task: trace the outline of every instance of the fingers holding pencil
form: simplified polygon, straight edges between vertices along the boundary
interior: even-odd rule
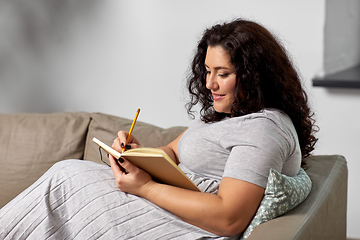
[[[136,123],[138,116],[140,112],[140,109],[138,108],[135,116],[131,126],[129,132],[119,131],[118,134],[118,138],[114,140],[113,146],[112,147],[120,152],[123,152],[132,148],[134,148],[141,147],[140,143],[133,135],[132,137],[132,132]],[[120,145],[120,149],[119,147]]]
[[[122,152],[123,148],[124,148],[127,150],[132,148],[136,148],[141,147],[141,145],[139,141],[137,140],[135,136],[131,135],[128,142],[126,143],[129,133],[124,131],[119,131],[118,134],[118,138],[115,139],[112,147],[116,150],[120,152]]]
[[[121,145],[122,143],[122,150],[124,151],[128,150],[126,149],[126,145],[129,143],[131,136],[132,132],[136,123],[138,116],[140,112],[140,109],[138,108],[135,116],[129,131],[128,134],[126,141],[126,142],[124,145],[122,141]]]

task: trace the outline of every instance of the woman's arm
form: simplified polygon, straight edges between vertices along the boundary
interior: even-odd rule
[[[231,178],[223,178],[220,184],[218,193],[217,195],[208,193],[197,192],[158,183],[152,180],[151,176],[144,171],[134,166],[125,159],[122,159],[121,166],[126,169],[129,173],[124,173],[113,157],[110,157],[111,166],[113,170],[117,185],[122,191],[142,197],[152,202],[162,208],[171,212],[183,220],[201,228],[221,236],[232,236],[243,231],[250,222],[254,215],[262,199],[264,192],[264,188],[258,186],[244,181]]]
[[[223,178],[220,184],[218,194],[202,193],[158,183],[152,180],[151,176],[144,171],[134,166],[125,159],[122,159],[120,165],[130,173],[127,174],[123,172],[115,159],[110,155],[109,157],[116,181],[117,185],[121,190],[144,198],[152,202],[162,208],[171,212],[183,220],[189,223],[221,236],[232,236],[245,230],[245,229],[255,214],[264,194],[264,188],[245,181],[232,178]],[[182,133],[178,138],[163,148],[168,154],[177,159],[177,145]],[[121,150],[119,144],[127,134],[123,132],[115,142],[112,147],[117,150]],[[135,137],[130,143],[136,142]]]
[[[177,188],[167,185],[162,185],[155,182],[149,182],[147,187],[138,193],[138,195],[173,213],[185,221],[194,225],[221,236],[232,236],[245,230],[256,212],[264,193],[264,189],[248,182],[230,178],[224,178],[221,182],[218,195],[196,192]]]

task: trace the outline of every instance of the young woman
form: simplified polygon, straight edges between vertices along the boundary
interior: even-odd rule
[[[304,158],[308,156],[313,149],[316,142],[312,115],[307,104],[307,96],[301,85],[299,77],[280,43],[265,28],[251,21],[238,19],[231,22],[218,25],[206,30],[198,45],[197,51],[192,64],[192,72],[188,84],[191,99],[188,105],[188,112],[192,115],[192,107],[200,103],[202,118],[168,145],[161,147],[204,192],[195,192],[155,182],[146,172],[132,165],[125,159],[116,160],[110,156],[112,174],[106,166],[83,161],[68,160],[56,164],[33,185],[6,206],[0,210],[0,238],[18,238],[24,237],[43,238],[50,237],[59,238],[150,239],[195,239],[199,238],[226,239],[237,238],[245,229],[253,217],[263,197],[270,168],[287,175],[294,176],[298,173]],[[128,133],[120,132],[111,147],[121,152]],[[135,137],[131,136],[129,145],[133,148],[142,146]],[[129,173],[122,172],[124,167]]]

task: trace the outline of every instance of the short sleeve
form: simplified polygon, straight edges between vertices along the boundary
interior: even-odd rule
[[[245,121],[238,124],[242,125],[227,134],[220,140],[220,144],[225,148],[229,149],[230,153],[225,166],[223,177],[228,177],[243,180],[255,184],[264,188],[266,187],[269,172],[271,168],[279,172],[282,172],[283,166],[286,161],[294,150],[296,144],[293,141],[286,130],[276,122],[271,119],[264,117],[257,117],[259,118],[248,119]]]

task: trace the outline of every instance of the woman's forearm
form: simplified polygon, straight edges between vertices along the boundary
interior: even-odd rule
[[[150,182],[145,194],[140,196],[171,212],[183,220],[187,222],[214,233],[218,235],[218,232],[214,231],[211,220],[208,222],[203,220],[202,218],[210,220],[206,215],[210,213],[206,210],[209,206],[208,202],[214,203],[217,207],[221,204],[218,196],[199,192],[191,191],[179,188],[173,187],[169,185],[161,184],[154,182]],[[216,202],[220,202],[217,205]],[[201,218],[198,216],[202,216]],[[208,195],[210,196],[203,196]]]
[[[183,220],[189,223],[221,236],[231,236],[241,232],[245,229],[255,212],[258,205],[256,202],[255,210],[248,210],[246,204],[238,211],[234,211],[233,201],[224,199],[218,195],[207,193],[197,192],[157,183],[152,181],[145,186],[146,190],[140,196],[171,212]]]

